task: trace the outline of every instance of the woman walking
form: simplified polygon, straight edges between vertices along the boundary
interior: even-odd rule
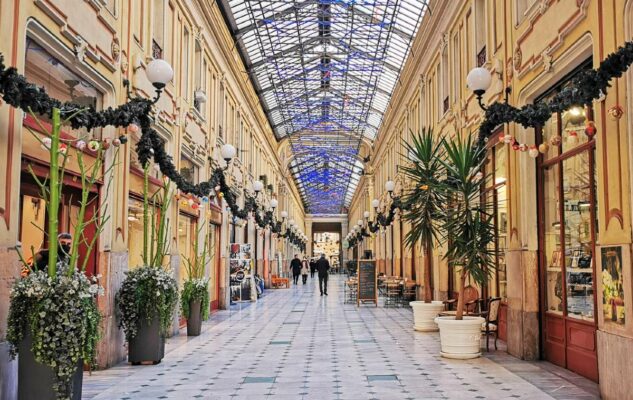
[[[306,284],[309,270],[309,265],[306,257],[304,255],[304,257],[301,264],[301,272],[303,285],[305,285]]]

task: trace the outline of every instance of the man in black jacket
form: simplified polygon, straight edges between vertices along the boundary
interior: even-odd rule
[[[328,261],[325,257],[325,254],[321,254],[320,258],[317,262],[316,268],[318,272],[319,281],[319,285],[321,296],[327,295],[327,291],[328,271],[330,269],[330,265]]]
[[[290,268],[292,272],[293,276],[293,283],[296,285],[298,282],[299,277],[301,273],[301,261],[299,258],[298,254],[295,254],[294,259],[291,261]]]
[[[316,271],[316,261],[313,259],[311,259],[309,264],[310,266],[311,279],[312,278],[314,278],[314,275]]]

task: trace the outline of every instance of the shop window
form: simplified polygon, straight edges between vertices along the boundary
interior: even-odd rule
[[[584,133],[585,121],[592,116],[592,108],[573,107],[560,113],[556,113],[537,134],[539,141],[548,145],[549,149],[541,163],[542,203],[543,223],[540,227],[542,246],[541,260],[545,269],[546,311],[571,318],[594,322],[594,286],[595,240],[597,225],[596,217],[598,206],[595,194],[595,173],[594,162],[595,142]]]
[[[204,116],[204,101],[202,101],[203,95],[206,97],[206,79],[206,61],[204,60],[202,48],[199,40],[195,40],[194,65],[195,70],[194,83],[194,108]]]
[[[219,235],[218,234],[218,226],[209,223],[208,228],[207,246],[208,250],[209,270],[208,278],[209,276],[210,300],[213,302],[219,300],[215,288],[217,288],[218,282],[218,277],[216,271],[217,240]]]
[[[129,198],[128,203],[128,265],[131,267],[138,267],[143,265],[143,202],[134,198]]]
[[[197,235],[196,221],[197,219],[186,214],[180,213],[178,220],[178,249],[180,257],[180,271],[181,271],[179,284],[181,284],[188,278],[187,271],[187,261],[188,259],[192,260],[195,255],[194,251],[195,241],[198,240]]]
[[[506,181],[508,176],[507,147],[504,143],[499,143],[488,151],[487,160],[485,168],[486,178],[486,182],[484,187],[483,196],[487,209],[494,215],[495,240],[491,245],[491,249],[494,250],[495,256],[494,260],[495,264],[495,269],[492,273],[492,278],[489,284],[489,296],[500,297],[504,300],[507,296],[507,283],[505,254],[507,250],[508,238],[508,217],[507,188]]]
[[[63,102],[71,102],[87,108],[98,110],[102,109],[103,95],[91,83],[83,79],[71,70],[32,39],[26,39],[25,75],[28,81],[39,87],[43,87],[50,96]],[[96,128],[89,131],[85,128],[73,129],[67,124],[63,129],[64,133],[76,137],[101,138],[101,128]],[[42,121],[49,122],[48,118],[42,114],[37,117]]]

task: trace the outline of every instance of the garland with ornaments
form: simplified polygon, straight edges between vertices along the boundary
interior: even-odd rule
[[[13,67],[5,67],[4,58],[0,53],[0,96],[4,102],[27,113],[32,113],[52,118],[53,109],[59,109],[61,118],[74,129],[84,128],[88,130],[109,126],[124,128],[133,133],[141,130],[142,134],[136,148],[140,163],[145,167],[152,158],[157,165],[161,173],[175,183],[179,190],[188,196],[188,203],[196,210],[199,203],[208,203],[212,197],[224,198],[232,215],[243,220],[253,215],[258,226],[263,229],[269,227],[273,233],[279,233],[281,229],[281,222],[275,220],[272,212],[265,211],[263,217],[255,197],[245,195],[245,205],[243,209],[238,206],[236,193],[227,184],[223,169],[217,167],[208,181],[197,184],[192,184],[182,177],[174,165],[172,157],[165,152],[165,144],[152,125],[151,115],[153,100],[136,97],[115,108],[110,107],[98,112],[92,107],[83,107],[71,102],[62,102],[49,96],[43,88],[31,83]],[[87,148],[92,151],[96,151],[100,148],[106,149],[112,145],[117,147],[128,142],[127,136],[123,134],[112,140],[106,139],[74,142],[79,151]],[[294,241],[305,246],[305,242],[298,236]],[[67,150],[67,144],[60,145],[60,152]],[[47,144],[47,138],[43,138],[43,145]]]
[[[359,230],[350,234],[348,238],[348,250],[358,245],[365,240],[363,239],[370,236],[381,229],[391,225],[393,223],[397,211],[402,209],[402,203],[399,196],[394,196],[387,212],[388,213],[378,212],[374,221],[368,221],[367,228],[363,227]]]
[[[487,108],[484,119],[479,128],[478,145],[483,146],[495,129],[503,124],[514,122],[519,124],[526,128],[542,127],[556,113],[560,113],[573,107],[582,107],[591,105],[594,101],[604,96],[611,85],[610,81],[615,78],[620,78],[629,68],[633,62],[633,42],[627,42],[613,53],[609,54],[600,64],[597,69],[591,69],[579,72],[572,80],[570,86],[564,88],[552,97],[550,101],[542,101],[517,108],[505,103],[496,102]],[[550,138],[548,142],[544,142],[538,146],[519,143],[513,136],[501,133],[498,141],[511,145],[514,150],[528,153],[530,157],[535,158],[547,152],[551,146],[559,146],[563,138],[557,135]],[[588,120],[585,125],[584,132],[590,140],[596,135],[597,129],[594,121]],[[624,112],[621,106],[617,105],[608,110],[609,116],[614,119],[620,119]],[[570,131],[567,139],[573,144],[578,142],[578,132]]]

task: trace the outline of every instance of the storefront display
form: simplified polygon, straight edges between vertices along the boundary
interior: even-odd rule
[[[230,246],[230,258],[229,262],[230,276],[230,297],[232,302],[251,301],[257,297],[252,295],[253,285],[251,244],[246,244],[232,243]]]
[[[611,323],[625,326],[624,280],[622,268],[623,264],[623,255],[621,246],[615,246],[613,247],[605,247],[601,248],[601,257],[602,291],[603,289],[602,298],[603,315],[605,324]]]

